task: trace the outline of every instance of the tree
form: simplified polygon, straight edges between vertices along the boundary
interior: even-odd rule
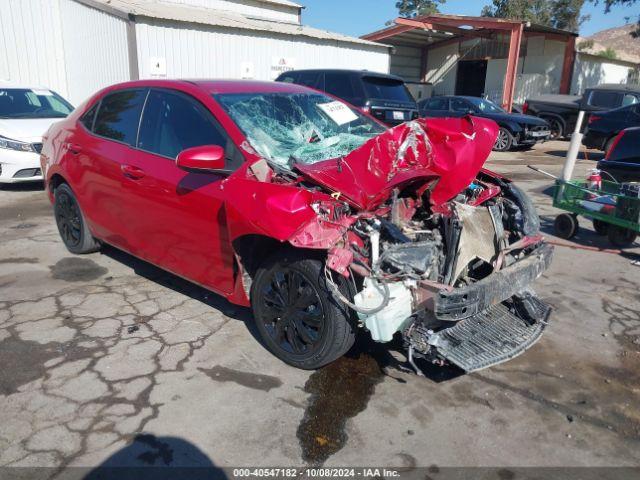
[[[439,6],[444,4],[447,0],[400,0],[395,3],[400,16],[411,18],[419,16],[428,15],[439,13]]]
[[[492,5],[484,7],[481,13],[482,16],[500,18],[515,19],[544,24],[550,23],[550,17],[548,5],[548,0],[493,0]]]
[[[587,16],[581,16],[581,10],[586,0],[558,0],[550,2],[551,27],[574,32],[578,32],[581,25],[591,17]]]
[[[609,47],[597,53],[597,55],[610,59],[614,59],[614,60],[618,58],[618,56],[616,52],[613,48]]]
[[[566,30],[574,31],[578,31],[579,26],[589,18],[580,15],[585,0],[493,0],[492,5],[484,7],[482,11],[483,16],[502,18],[516,19]]]

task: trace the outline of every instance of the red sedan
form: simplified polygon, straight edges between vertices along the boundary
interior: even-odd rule
[[[473,371],[501,362],[522,353],[541,336],[550,312],[528,287],[550,263],[551,249],[538,233],[539,221],[531,201],[507,179],[481,169],[495,141],[498,126],[490,120],[472,117],[412,121],[390,130],[356,108],[320,92],[292,84],[226,81],[139,81],[112,86],[96,94],[46,133],[40,161],[62,240],[71,252],[81,254],[98,250],[105,242],[227,297],[233,303],[251,307],[264,344],[281,359],[300,368],[319,368],[344,354],[352,346],[358,326],[365,328],[376,342],[390,342],[395,335],[403,338],[411,365],[416,357]]]

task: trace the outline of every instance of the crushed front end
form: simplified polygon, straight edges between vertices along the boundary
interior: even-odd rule
[[[346,156],[323,181],[334,193],[332,202],[317,202],[314,206],[320,223],[314,223],[317,232],[332,225],[342,234],[330,238],[325,272],[327,283],[334,297],[354,311],[362,327],[368,330],[375,341],[387,342],[400,335],[408,352],[408,359],[418,373],[414,358],[423,358],[439,365],[452,364],[470,373],[508,360],[522,353],[540,338],[548,322],[551,309],[531,291],[531,285],[551,264],[552,250],[539,233],[539,220],[531,200],[510,181],[481,168],[478,156],[487,155],[492,143],[490,126],[483,124],[485,138],[477,138],[478,124],[457,140],[450,132],[443,135],[437,124],[414,122],[397,128],[404,129],[399,136],[380,139],[353,154],[369,157],[368,170],[384,181],[367,191],[365,183],[375,183],[376,178],[368,179],[354,171],[361,161]],[[475,148],[463,162],[447,161],[448,173],[432,174],[441,167],[445,148],[450,148],[454,159],[460,152],[454,142]],[[339,185],[346,169],[358,184],[349,197],[349,189]],[[303,169],[305,174],[318,182],[326,171]],[[380,170],[380,157],[391,156],[388,169]],[[294,244],[304,246],[300,234]],[[456,182],[467,185],[457,191]],[[424,174],[404,175],[422,170]]]

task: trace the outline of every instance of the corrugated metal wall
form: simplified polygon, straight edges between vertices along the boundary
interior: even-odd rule
[[[64,65],[61,26],[59,20],[59,0],[0,0],[0,79],[22,84],[47,86],[64,96],[68,96]]]
[[[183,4],[229,11],[239,13],[244,15],[286,22],[298,23],[298,9],[293,7],[262,2],[254,0],[172,0],[162,0],[167,2]]]
[[[389,56],[386,48],[337,42],[331,42],[296,36],[281,35],[192,25],[187,30],[176,23],[144,19],[136,24],[140,77],[153,78],[150,59],[161,59],[166,61],[166,78],[241,78],[243,62],[252,64],[255,79],[268,80],[273,78],[273,59],[288,58],[295,68],[339,68],[362,69],[386,73],[389,69]]]
[[[69,99],[75,106],[103,87],[130,79],[126,27],[126,21],[95,9],[84,6],[72,0],[60,0],[60,6],[64,51]]]
[[[423,80],[421,77],[422,61],[422,48],[402,45],[397,45],[390,58],[390,72],[401,77],[406,81],[419,82]]]

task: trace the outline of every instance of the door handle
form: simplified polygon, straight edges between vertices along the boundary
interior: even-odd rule
[[[76,144],[68,143],[70,144],[67,144],[69,150],[73,155],[77,155],[81,153],[82,152],[82,148],[80,145]]]
[[[130,165],[122,165],[121,170],[124,176],[132,179],[137,180],[143,178],[145,174],[144,170],[134,166]]]

